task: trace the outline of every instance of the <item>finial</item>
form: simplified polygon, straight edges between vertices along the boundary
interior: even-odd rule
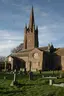
[[[25,28],[27,28],[27,24],[25,24]]]
[[[31,11],[30,16],[29,27],[29,29],[33,30],[33,25],[35,25],[34,20],[34,14],[33,5]]]

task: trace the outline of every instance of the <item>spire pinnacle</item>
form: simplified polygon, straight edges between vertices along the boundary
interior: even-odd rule
[[[25,28],[27,29],[27,24],[25,24]]]
[[[32,31],[34,24],[35,26],[34,19],[34,14],[33,5],[31,10],[30,17],[29,25],[29,29],[31,29]]]

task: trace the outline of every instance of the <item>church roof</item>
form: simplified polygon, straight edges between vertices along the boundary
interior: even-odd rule
[[[34,48],[30,49],[24,49],[19,51],[15,53],[12,53],[11,56],[17,56],[15,55],[20,56],[28,56],[29,55],[29,51],[30,53]],[[40,47],[36,49],[39,49],[41,51],[47,51],[48,47],[47,46],[45,47]]]
[[[57,48],[55,52],[57,55],[64,56],[64,48]]]
[[[22,50],[21,50],[17,52],[11,54],[11,56],[28,56],[30,51],[34,50],[32,49],[24,49]]]
[[[32,51],[34,48],[30,49],[22,49],[17,52],[19,53]],[[41,51],[47,51],[48,50],[48,46],[44,46],[46,47],[40,47],[36,49],[39,49]]]
[[[45,47],[39,47],[39,50],[44,51],[48,51],[48,46],[43,46]]]

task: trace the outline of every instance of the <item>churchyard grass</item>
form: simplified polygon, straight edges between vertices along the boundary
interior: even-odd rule
[[[51,77],[53,72],[42,72],[42,74],[40,74],[37,72],[38,73],[34,73],[34,79],[33,80],[29,80],[29,76],[24,74],[23,75],[21,74],[17,74],[16,79],[18,81],[19,85],[15,86],[17,85],[15,85],[11,87],[10,84],[13,79],[13,74],[9,74],[4,72],[1,72],[0,75],[0,96],[37,96],[35,95],[40,96],[64,96],[64,88],[60,87],[52,86],[49,85],[49,79],[44,79],[40,76],[43,74],[43,75],[48,76],[49,76],[50,73]],[[64,78],[60,78],[62,79],[54,79],[55,84],[56,83],[60,83],[64,82]],[[57,75],[57,73],[60,74],[57,72],[53,73]],[[5,79],[3,78],[6,77]]]

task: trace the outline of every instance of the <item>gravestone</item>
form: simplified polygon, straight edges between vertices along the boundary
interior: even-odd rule
[[[15,83],[16,79],[16,70],[14,70],[14,74],[13,72],[14,75],[14,79],[13,80]]]
[[[4,76],[4,80],[6,80],[6,76]]]
[[[24,74],[27,74],[26,69],[25,67],[24,70]]]
[[[53,84],[53,86],[62,87],[64,87],[64,83],[59,83],[61,84]]]
[[[14,86],[14,81],[12,81],[10,85],[10,86]]]
[[[53,85],[51,84],[53,83],[51,79],[49,81],[49,85]]]
[[[14,77],[10,85],[10,86],[14,86],[14,84],[16,81],[16,70],[14,70],[13,75],[14,73]]]
[[[44,75],[42,75],[42,78],[44,78]]]
[[[62,74],[61,72],[59,78],[62,78]]]
[[[29,74],[29,80],[32,80],[33,78],[33,72],[30,71]]]
[[[19,70],[18,73],[19,74],[22,72]]]
[[[40,75],[42,72],[40,69],[39,71]]]

